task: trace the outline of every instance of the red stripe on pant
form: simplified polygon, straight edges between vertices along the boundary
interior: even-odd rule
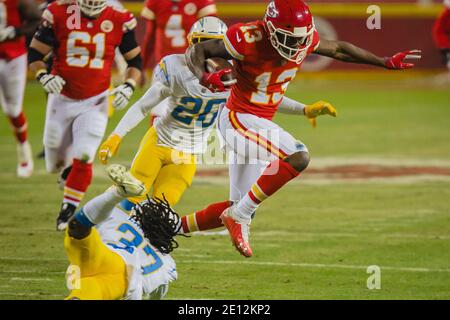
[[[229,119],[231,124],[236,131],[242,136],[247,139],[252,141],[258,145],[264,148],[269,152],[276,156],[277,158],[282,159],[286,158],[289,155],[281,149],[276,146],[269,140],[265,138],[258,133],[251,130],[245,127],[239,120],[236,114],[237,113],[233,111],[229,111]],[[246,132],[251,133],[246,135]],[[233,123],[236,122],[237,126]]]

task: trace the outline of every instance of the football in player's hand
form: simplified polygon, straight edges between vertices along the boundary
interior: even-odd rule
[[[233,66],[228,60],[218,57],[213,57],[215,58],[210,58],[206,60],[206,68],[209,73],[211,73],[224,69],[230,68],[233,71],[230,73],[224,74],[221,79],[224,82],[230,81],[235,79],[235,70]]]

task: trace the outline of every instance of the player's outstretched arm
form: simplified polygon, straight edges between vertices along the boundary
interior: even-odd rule
[[[390,57],[379,57],[372,53],[366,50],[344,41],[338,41],[324,40],[322,39],[314,53],[336,59],[344,62],[366,64],[389,69],[402,69],[411,68],[415,65],[412,63],[405,62],[406,59],[421,59],[421,50],[411,50],[400,52]]]
[[[305,115],[314,128],[317,126],[316,117],[323,115],[329,115],[335,117],[337,116],[337,112],[335,108],[329,103],[325,101],[318,101],[312,104],[306,105],[294,100],[287,97],[283,97],[278,109],[279,112],[287,114],[300,115]]]
[[[206,60],[210,58],[219,57],[228,60],[234,59],[228,52],[222,39],[213,39],[207,41],[201,42],[192,46],[187,50],[186,55],[187,64],[191,72],[199,79],[201,84],[214,92],[220,92],[225,91],[228,89],[222,81],[221,78],[224,74],[233,72],[230,70],[226,70],[224,69],[210,74],[206,69]]]
[[[117,153],[121,142],[124,136],[138,125],[150,113],[151,109],[157,105],[169,96],[170,91],[168,87],[159,82],[155,82],[139,100],[127,110],[127,111],[111,134],[100,147],[98,155],[102,164],[107,164],[108,160]]]

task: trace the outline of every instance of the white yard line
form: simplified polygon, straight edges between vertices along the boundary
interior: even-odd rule
[[[298,184],[307,185],[328,185],[351,184],[392,184],[403,185],[407,184],[433,182],[450,182],[450,176],[434,175],[414,175],[391,177],[372,177],[352,179],[345,179],[336,177],[328,178],[313,176],[306,174],[300,178],[295,179],[290,182],[290,184],[300,185]],[[227,185],[229,182],[228,177],[220,176],[216,177],[212,176],[199,176],[194,178],[194,184],[200,184],[205,183],[217,185]]]
[[[7,275],[8,273],[15,274],[43,274],[47,275],[52,274],[64,274],[67,272],[63,271],[52,271],[34,270],[0,270],[0,274],[6,273]]]
[[[354,269],[367,270],[368,265],[331,264],[315,263],[301,263],[279,262],[264,261],[238,260],[211,260],[199,259],[193,260],[189,259],[187,260],[178,258],[176,263],[183,264],[227,264],[234,265],[239,264],[244,265],[267,266],[292,267],[307,268],[323,268],[332,269],[336,268],[345,269]],[[396,267],[379,265],[382,271],[385,270],[408,272],[440,273],[450,273],[450,269],[415,267]],[[65,274],[65,271],[57,272],[49,272],[25,270],[9,270],[5,271],[0,271],[0,273],[8,273],[21,274],[26,273],[61,274]],[[20,277],[15,277],[16,281],[19,281]],[[48,279],[47,277],[42,279]]]
[[[269,266],[289,267],[310,268],[323,268],[332,269],[336,268],[345,269],[357,269],[366,270],[368,266],[358,265],[329,264],[307,263],[292,263],[274,262],[252,261],[224,260],[184,260],[178,259],[178,264],[185,263],[189,263],[196,264],[200,263],[205,264],[227,264],[234,265],[239,264],[246,265]],[[450,269],[436,269],[417,267],[399,267],[385,266],[379,265],[381,271],[386,270],[408,272],[413,272],[436,273],[440,272],[445,273],[450,273]]]
[[[51,282],[56,281],[55,279],[45,278],[29,278],[15,277],[9,278],[5,277],[1,277],[0,279],[4,280],[17,281],[23,281],[27,282],[29,281],[33,282],[38,281],[44,281]]]
[[[3,296],[11,296],[22,297],[31,296],[50,297],[56,297],[61,298],[65,297],[63,295],[49,294],[27,293],[16,293],[4,292],[0,292],[0,297]]]

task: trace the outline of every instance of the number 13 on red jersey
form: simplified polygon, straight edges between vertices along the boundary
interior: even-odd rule
[[[288,86],[290,81],[295,78],[298,68],[292,68],[284,71],[277,77],[275,83],[273,77],[272,72],[265,72],[261,74],[254,79],[257,84],[257,91],[252,93],[250,101],[256,104],[276,104],[280,102]],[[275,86],[279,85],[281,87],[277,90]],[[274,90],[269,90],[269,87],[274,87]]]

